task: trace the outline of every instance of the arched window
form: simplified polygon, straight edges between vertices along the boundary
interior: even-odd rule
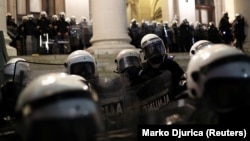
[[[215,20],[214,4],[214,0],[195,0],[196,12],[196,21],[198,21],[204,25],[206,25],[210,22],[212,21],[213,23]]]

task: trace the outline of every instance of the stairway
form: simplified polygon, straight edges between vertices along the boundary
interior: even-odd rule
[[[116,69],[116,65],[114,61],[116,57],[117,54],[101,54],[103,55],[94,56],[96,59],[99,76],[104,77],[111,77],[115,75],[116,75],[113,71]],[[17,56],[25,59],[28,61],[40,63],[62,64],[66,61],[68,55],[35,55],[31,56]],[[179,64],[184,71],[186,70],[189,59],[189,54],[187,53],[171,53],[169,54],[174,56],[174,60]],[[48,72],[51,72],[49,71],[55,67],[48,68],[49,66],[45,68],[38,68],[41,69],[48,70]]]
[[[100,78],[101,77],[112,77],[117,74],[113,72],[116,68],[116,65],[114,61],[116,57],[117,54],[116,53],[111,51],[112,52],[100,54],[98,55],[94,55],[95,59],[96,57],[97,66]],[[30,56],[17,56],[25,59],[28,61],[41,63],[62,64],[66,61],[68,55],[34,55]],[[189,59],[189,53],[170,53],[168,54],[174,56],[174,60],[178,63],[183,70],[186,71],[190,57]],[[250,54],[250,42],[247,42],[244,46],[245,53]],[[38,68],[41,69],[48,70],[49,73],[52,68],[45,67],[47,68]],[[15,56],[10,56],[10,58],[13,58]],[[144,61],[143,58],[142,56],[142,61]]]

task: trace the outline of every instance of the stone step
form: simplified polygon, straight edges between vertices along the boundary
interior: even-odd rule
[[[107,77],[116,75],[114,72],[115,68],[116,70],[116,65],[114,61],[116,57],[116,54],[101,54],[103,55],[94,56],[96,59],[98,71],[100,76],[104,76]],[[68,55],[34,55],[30,56],[17,56],[25,59],[28,61],[40,63],[63,64],[66,60]],[[189,54],[187,53],[170,53],[170,55],[173,55],[175,60],[185,72],[189,59]],[[49,68],[45,68],[43,69],[48,69],[49,71]],[[142,60],[144,61],[143,58]]]

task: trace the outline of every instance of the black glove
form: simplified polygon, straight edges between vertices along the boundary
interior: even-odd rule
[[[140,74],[142,70],[140,67],[132,66],[130,67],[128,67],[125,71],[125,73],[127,73],[129,77],[130,80],[132,80],[140,76]]]

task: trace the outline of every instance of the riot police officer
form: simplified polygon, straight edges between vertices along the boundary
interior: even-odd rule
[[[17,30],[18,32],[18,38],[19,40],[21,45],[20,46],[21,48],[18,54],[22,55],[26,55],[27,54],[26,50],[27,52],[26,47],[26,39],[25,28],[25,24],[28,20],[28,17],[27,16],[23,16],[22,19],[22,23],[18,26]]]
[[[1,86],[1,90],[0,97],[2,98],[0,104],[1,105],[0,108],[1,108],[0,113],[1,117],[4,116],[8,116],[15,117],[15,107],[17,99],[22,90],[26,85],[28,78],[30,70],[29,64],[27,63],[25,59],[17,57],[18,58],[12,58],[4,65],[3,70],[3,79],[4,81]]]
[[[220,33],[218,29],[215,25],[214,22],[209,22],[207,29],[207,40],[208,40],[213,43],[221,43],[221,37]]]
[[[124,49],[118,53],[115,60],[117,67],[115,72],[116,72],[122,76],[119,77],[121,77],[123,81],[122,81],[124,85],[129,86],[133,86],[143,82],[143,79],[139,76],[141,76],[143,72],[141,59],[140,54],[140,53],[135,50],[131,49]],[[127,80],[129,81],[124,81]]]
[[[79,75],[87,79],[87,80],[92,79],[94,79],[98,77],[98,74],[96,65],[96,61],[95,59],[88,51],[84,50],[77,50],[69,54],[65,63],[65,66],[67,70],[67,73],[72,74]]]
[[[220,20],[219,25],[219,30],[221,35],[222,43],[228,44],[230,45],[233,39],[231,27],[232,27],[231,23],[229,21],[229,17],[227,12],[223,12],[223,16]]]
[[[157,76],[163,72],[166,71],[170,71],[171,73],[173,89],[173,95],[169,96],[171,98],[169,99],[174,99],[177,94],[184,89],[180,88],[179,82],[181,81],[182,77],[184,74],[184,72],[177,62],[174,61],[172,56],[171,56],[166,53],[166,49],[163,42],[157,35],[153,34],[148,34],[143,37],[141,41],[141,45],[144,56],[145,62],[143,62],[144,79],[151,79]]]
[[[141,36],[141,28],[138,24],[136,20],[137,19],[132,19],[130,24],[129,31],[129,35],[131,38],[131,44],[135,46],[135,48],[139,48],[140,46],[140,42],[141,38],[140,34]]]
[[[15,47],[16,49],[17,45],[17,41],[16,43],[18,34],[17,30],[18,26],[15,22],[14,19],[14,17],[12,17],[12,14],[8,12],[6,15],[6,21],[7,29],[7,33],[11,39],[11,43],[10,41],[9,45]]]
[[[56,15],[52,15],[49,26],[49,41],[52,43],[54,43],[52,44],[49,44],[49,54],[52,54],[57,52],[56,49],[57,51],[57,47],[54,45],[55,42],[56,44],[57,30],[56,32],[57,26],[58,25],[56,25],[58,21],[58,16]]]
[[[65,17],[65,12],[60,12],[59,15],[59,19],[56,23],[55,28],[57,34],[56,38],[58,45],[58,53],[61,54],[65,54],[69,52],[69,47],[68,43],[69,39],[69,24],[70,23],[66,22]]]
[[[81,17],[80,23],[79,23],[81,35],[80,33],[80,47],[77,49],[86,49],[91,46],[90,40],[92,36],[92,26],[90,22],[89,24],[86,18],[87,17]]]
[[[185,18],[179,26],[180,38],[180,43],[181,51],[184,52],[188,52],[190,49],[193,43],[192,38],[193,40],[193,36],[192,34],[193,30],[190,25],[188,20],[186,19]]]
[[[234,37],[236,41],[235,44],[236,47],[242,50],[243,50],[243,44],[245,40],[246,36],[245,31],[245,20],[243,16],[241,14],[237,13],[235,16],[235,18],[232,24],[232,28]]]
[[[187,70],[187,85],[190,97],[196,99],[200,104],[196,106],[197,110],[193,117],[197,124],[225,124],[229,125],[236,124],[234,125],[243,124],[249,124],[249,114],[246,114],[250,107],[249,102],[250,99],[249,94],[249,88],[248,86],[250,81],[249,77],[250,73],[250,59],[248,55],[243,53],[241,50],[225,44],[214,44],[210,47],[204,48],[191,58]]]
[[[48,41],[49,43],[49,37],[47,36],[49,36],[48,32],[49,34],[49,29],[50,21],[47,16],[47,12],[45,11],[41,11],[40,14],[40,16],[38,20],[37,19],[37,24],[36,29],[39,35],[39,39],[38,44],[39,42],[38,46],[40,47],[39,49],[39,53],[41,54],[45,54],[49,53],[49,46]],[[45,43],[45,44],[43,43],[44,41]]]
[[[27,22],[25,22],[24,27],[24,31],[26,38],[25,36],[26,42],[26,51],[27,55],[37,54],[38,52],[37,40],[38,38],[38,33],[36,29],[36,22],[33,14],[29,14],[28,16],[27,14],[28,18]]]
[[[64,141],[68,140],[77,141],[88,140],[92,141],[101,140],[107,140],[107,137],[105,133],[105,127],[101,118],[101,114],[99,110],[98,103],[98,97],[91,90],[88,83],[86,82],[84,78],[77,77],[64,73],[51,73],[40,76],[35,79],[23,90],[18,99],[18,102],[16,108],[17,113],[20,115],[20,121],[18,125],[17,131],[18,133],[24,141],[52,141],[59,140]]]
[[[71,45],[70,50],[71,48],[70,53],[74,51],[79,49],[80,47],[80,37],[81,31],[80,27],[77,23],[76,21],[76,17],[75,16],[71,16],[70,19],[70,27],[69,32],[70,30],[69,34],[70,32],[70,47]]]

